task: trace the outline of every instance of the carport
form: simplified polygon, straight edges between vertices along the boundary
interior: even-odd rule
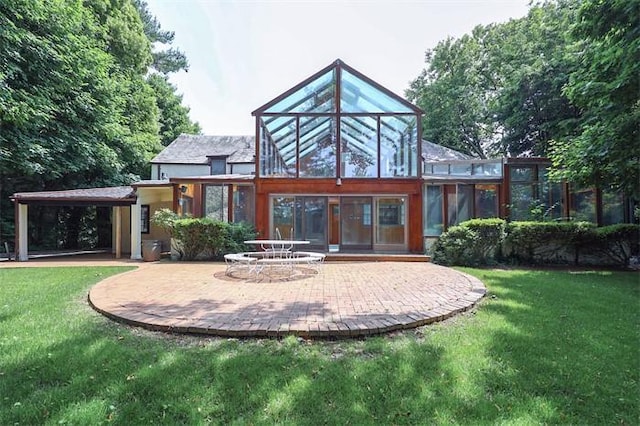
[[[142,231],[141,227],[143,207],[158,200],[165,200],[170,207],[175,185],[166,181],[142,181],[129,186],[125,186],[38,192],[23,192],[13,194],[11,198],[15,207],[15,246],[16,260],[27,261],[29,256],[28,240],[28,216],[29,206],[41,205],[50,206],[111,207],[112,247],[116,258],[122,258],[123,238],[123,216],[127,218],[127,225],[130,229],[130,235],[131,259],[141,259]],[[128,214],[124,209],[131,210]]]

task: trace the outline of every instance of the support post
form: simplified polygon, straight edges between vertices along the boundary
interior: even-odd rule
[[[136,204],[131,204],[131,260],[142,260],[141,245],[141,208],[140,199],[138,199]]]
[[[113,208],[113,213],[115,225],[115,258],[119,260],[122,256],[122,230],[121,209],[120,205]]]
[[[17,256],[17,260],[22,261],[28,261],[28,204],[18,204],[18,245],[16,248]]]

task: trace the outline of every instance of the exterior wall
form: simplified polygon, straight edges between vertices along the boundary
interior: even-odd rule
[[[151,179],[161,179],[162,172],[168,177],[202,176],[210,175],[210,168],[208,164],[152,164],[151,171]]]
[[[422,181],[415,179],[340,179],[293,179],[264,178],[256,180],[256,227],[260,236],[269,236],[269,223],[270,217],[269,195],[276,194],[340,196],[353,195],[406,195],[408,199],[408,250],[413,253],[423,253],[422,222]]]
[[[138,204],[143,205],[149,205],[150,207],[149,212],[151,218],[157,210],[164,208],[173,209],[173,187],[139,187],[137,191],[138,197]],[[170,248],[170,236],[164,231],[151,223],[150,222],[149,233],[141,233],[141,240],[158,240],[162,241],[162,250],[167,252]]]

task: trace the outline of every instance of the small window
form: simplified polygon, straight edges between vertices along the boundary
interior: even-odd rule
[[[141,205],[141,233],[146,234],[150,233],[150,206],[148,205]]]
[[[222,157],[224,158],[212,158],[211,161],[211,175],[221,175],[226,174],[226,157]]]

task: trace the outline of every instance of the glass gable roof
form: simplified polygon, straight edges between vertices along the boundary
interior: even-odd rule
[[[269,164],[282,164],[287,169],[287,176],[295,175],[324,177],[328,172],[367,177],[398,175],[415,172],[414,158],[418,150],[417,131],[421,110],[338,60],[332,64],[253,112],[264,135],[261,152],[269,154],[265,158],[276,155],[280,163],[269,161]],[[268,166],[263,172],[267,175],[281,176],[280,168]],[[349,162],[347,174],[340,167],[340,160]],[[329,167],[327,162],[335,161],[335,167]]]
[[[265,110],[264,113],[280,113],[321,112],[335,112],[335,70],[332,69],[279,101]]]

